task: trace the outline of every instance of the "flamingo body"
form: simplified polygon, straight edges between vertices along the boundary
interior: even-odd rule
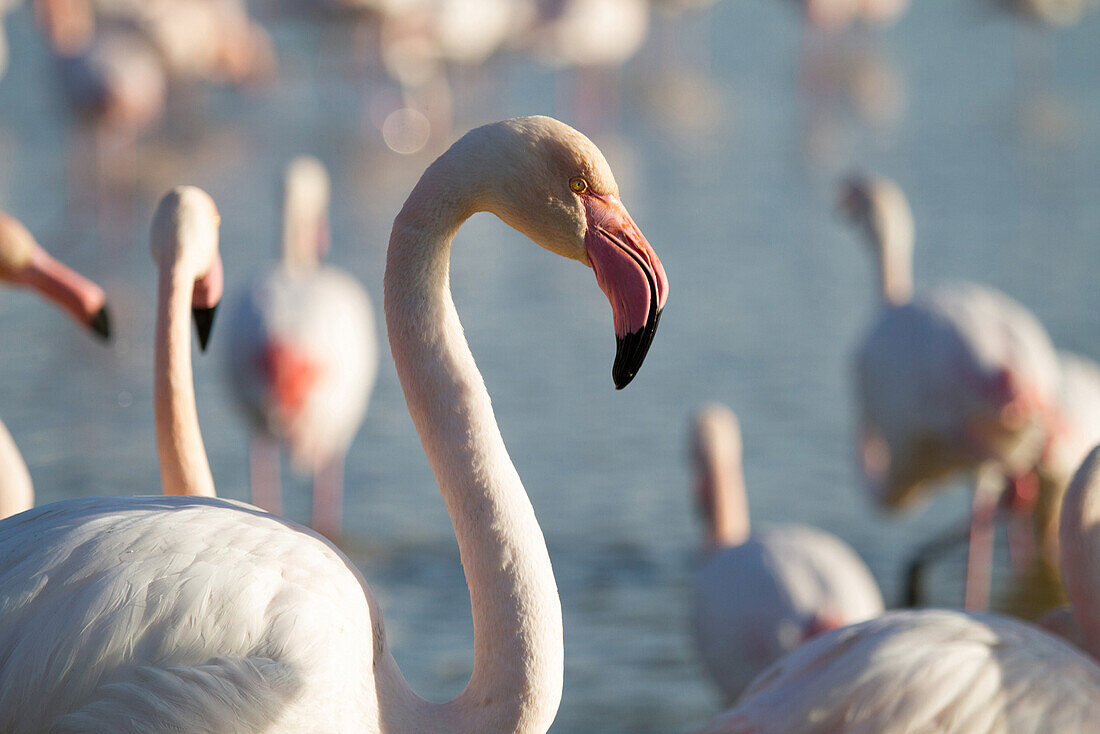
[[[730,704],[765,667],[822,631],[875,617],[883,611],[883,602],[877,584],[861,559],[843,541],[821,530],[796,524],[765,528],[741,544],[716,550],[700,569],[695,586],[695,608],[693,626],[696,647],[710,675]]]
[[[1019,734],[1090,731],[1100,719],[1100,665],[1059,638],[1024,623],[995,615],[942,610],[898,611],[823,635],[805,644],[764,672],[750,687],[737,705],[705,730],[713,734],[777,734],[796,731],[802,734],[841,734],[933,731],[939,734],[975,734],[998,731]]]
[[[220,732],[297,732],[354,731],[376,706],[371,689],[363,685],[376,655],[384,654],[384,639],[374,643],[374,603],[350,561],[313,532],[245,504],[210,498],[181,497],[73,499],[40,507],[0,523],[0,619],[0,669],[6,682],[0,690],[0,729],[11,734],[38,732]],[[28,706],[29,701],[49,701],[49,706]]]
[[[818,637],[778,662],[756,680],[735,707],[717,720],[708,731],[714,734],[766,734],[797,731],[806,734],[840,734],[935,731],[940,734],[1091,732],[1100,718],[1100,572],[1100,533],[1100,446],[1085,458],[1067,489],[1059,525],[1060,566],[1076,625],[1067,625],[1064,619],[1047,621],[1052,627],[1079,631],[1085,653],[1056,636],[1022,622],[993,615],[940,610],[895,612]]]
[[[239,303],[230,331],[234,347],[230,356],[230,368],[236,392],[256,428],[289,446],[295,465],[314,472],[325,463],[345,453],[364,418],[377,369],[377,349],[373,311],[365,290],[352,276],[333,267],[323,266],[306,271],[293,271],[282,266],[252,286]],[[272,369],[270,351],[274,347],[288,350],[301,362],[282,371],[297,369],[301,375],[286,375]]]
[[[693,438],[697,503],[706,524],[705,558],[696,580],[693,628],[695,645],[713,681],[730,704],[761,670],[806,640],[826,630],[873,617],[883,611],[882,597],[869,570],[849,547],[831,534],[805,526],[785,525],[750,534],[749,510],[741,462],[742,450],[741,430],[735,414],[723,404],[708,404],[699,409],[695,415]]]
[[[67,98],[78,115],[86,119],[103,123],[112,128],[136,132],[147,130],[163,117],[166,100],[166,80],[163,67],[154,50],[135,33],[105,33],[96,37],[85,51],[74,55],[58,55],[60,75]]]
[[[1043,410],[1055,404],[1058,387],[1058,362],[1048,336],[1031,312],[1000,292],[973,284],[957,284],[883,310],[858,348],[856,359],[857,386],[864,431],[864,468],[879,499],[887,507],[910,502],[924,483],[995,459],[1017,472],[1033,466],[1046,440]]]

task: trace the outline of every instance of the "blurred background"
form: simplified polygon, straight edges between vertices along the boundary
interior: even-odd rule
[[[810,522],[845,538],[867,561],[891,606],[901,600],[904,559],[924,540],[967,515],[969,495],[949,490],[908,515],[884,516],[873,507],[856,466],[851,351],[878,307],[875,270],[865,244],[835,215],[836,181],[852,169],[893,177],[910,196],[916,223],[916,287],[958,279],[988,282],[1032,308],[1059,347],[1100,359],[1100,290],[1094,281],[1100,237],[1100,12],[1053,24],[991,0],[917,3],[893,25],[844,27],[844,19],[809,22],[806,9],[792,0],[727,0],[718,3],[560,2],[524,9],[484,0],[416,16],[357,12],[304,1],[250,4],[250,35],[226,39],[217,59],[251,47],[257,56],[170,74],[161,91],[114,114],[79,106],[69,62],[53,50],[81,27],[51,26],[27,4],[7,8],[7,72],[0,81],[0,208],[19,218],[55,256],[105,286],[116,338],[106,349],[26,292],[0,290],[0,413],[27,460],[41,504],[74,496],[160,493],[152,421],[152,347],[155,281],[147,234],[155,201],[173,184],[199,184],[219,203],[228,300],[278,256],[280,176],[288,159],[303,152],[319,156],[333,176],[331,261],[362,279],[380,316],[385,251],[392,219],[423,169],[458,136],[473,126],[517,115],[550,114],[584,131],[601,147],[617,175],[623,200],[669,272],[671,297],[646,365],[627,390],[615,392],[609,375],[614,343],[608,306],[588,269],[544,252],[489,215],[476,215],[459,233],[451,259],[454,297],[511,453],[544,528],[562,599],[566,638],[566,690],[553,732],[688,732],[720,709],[690,647],[686,610],[701,537],[692,506],[687,434],[690,411],[703,400],[720,400],[738,411],[744,431],[747,484],[754,521]],[[384,609],[393,652],[415,691],[445,701],[463,688],[473,663],[469,599],[451,527],[405,407],[379,320],[380,372],[366,422],[348,454],[343,548],[361,569]],[[198,408],[218,492],[229,498],[248,499],[247,429],[224,378],[230,345],[216,326],[207,354],[195,356]],[[929,603],[958,605],[965,557],[961,548],[930,573]],[[286,473],[284,511],[292,519],[309,519],[308,482]],[[103,27],[136,35],[123,3],[102,1]],[[1005,609],[1015,593],[1000,554],[994,601]]]

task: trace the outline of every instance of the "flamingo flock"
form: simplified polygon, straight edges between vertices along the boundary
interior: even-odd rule
[[[503,439],[514,430],[497,416],[451,291],[452,247],[471,216],[487,212],[542,249],[588,268],[611,308],[614,390],[632,385],[646,361],[668,302],[671,281],[656,251],[628,211],[611,165],[592,138],[554,117],[533,114],[474,126],[415,167],[421,174],[398,185],[379,293],[326,259],[330,254],[365,261],[369,245],[331,234],[330,211],[350,200],[333,154],[280,158],[277,259],[256,273],[240,272],[241,229],[223,238],[220,188],[174,182],[143,221],[154,269],[151,418],[160,484],[96,497],[97,483],[82,477],[74,497],[36,506],[30,466],[0,422],[0,731],[14,734],[100,732],[446,732],[539,734],[552,730],[566,691],[571,618],[552,563],[562,528],[538,522],[549,503],[526,487]],[[915,287],[918,222],[900,183],[876,174],[852,173],[838,180],[838,212],[866,243],[875,271],[876,311],[852,354],[854,434],[848,443],[867,493],[881,510],[909,509],[959,477],[974,484],[966,523],[915,550],[914,574],[956,541],[968,545],[960,609],[888,609],[873,572],[847,542],[813,523],[750,523],[748,470],[768,460],[745,454],[741,421],[721,402],[702,403],[690,421],[690,494],[703,526],[682,622],[698,667],[725,710],[697,712],[702,734],[1089,733],[1100,717],[1100,363],[1060,348],[1028,307],[991,286],[959,281],[935,288]],[[64,98],[105,159],[139,150],[208,85],[259,90],[278,79],[277,40],[261,23],[265,12],[237,0],[34,0],[28,5]],[[344,474],[378,408],[371,395],[389,359],[452,528],[469,597],[473,655],[468,681],[447,701],[418,696],[394,654],[403,629],[382,619],[402,616],[377,596],[345,543],[345,485],[372,510],[386,504],[390,481]],[[654,4],[669,18],[705,12],[711,3],[628,0],[288,0],[284,5],[373,31],[380,65],[401,88],[401,104],[451,120],[446,98],[425,93],[438,80],[521,50],[550,67],[615,71],[646,44]],[[20,221],[0,210],[0,282],[34,290],[106,341],[114,335],[104,289],[52,258]],[[1034,624],[993,610],[995,540],[1000,519],[1007,519],[1012,572],[1022,578],[1030,562],[1054,569],[1067,603]],[[199,400],[206,372],[193,362],[195,346],[221,350],[227,387],[241,413],[251,504],[218,465],[229,452]],[[804,0],[804,21],[816,32],[895,24],[908,9],[906,0]],[[282,450],[293,468],[313,482],[309,526],[283,505]],[[1082,21],[1090,4],[1035,2],[1010,3],[1012,10],[1057,27]],[[595,452],[643,457],[652,428],[642,422],[600,437]],[[837,477],[795,461],[773,461],[787,483],[815,483],[821,497]],[[588,358],[559,352],[571,391],[587,392]],[[3,22],[16,5],[0,0],[0,77],[11,62]],[[541,326],[537,339],[556,342],[572,330],[565,319]],[[576,97],[574,113],[583,119],[606,101]],[[379,345],[374,298],[380,297],[387,341]],[[486,286],[496,274],[486,266],[476,271]],[[745,423],[749,449],[760,421]]]

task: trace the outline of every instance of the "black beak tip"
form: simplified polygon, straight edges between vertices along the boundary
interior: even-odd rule
[[[90,329],[105,341],[109,341],[111,336],[110,321],[109,312],[105,304],[92,316],[88,323]]]
[[[616,390],[621,390],[627,386],[634,378],[634,373],[628,373],[622,374],[613,370],[613,378]]]
[[[210,337],[215,317],[217,306],[207,308],[193,308],[192,312],[199,344],[200,350],[205,351]]]
[[[624,388],[633,380],[641,366],[648,352],[660,320],[662,311],[658,310],[642,329],[617,338],[617,350],[612,372],[612,376],[617,391]]]

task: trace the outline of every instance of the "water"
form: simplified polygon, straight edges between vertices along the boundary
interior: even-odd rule
[[[601,145],[619,176],[624,201],[665,263],[672,295],[647,364],[627,391],[612,390],[610,312],[589,271],[542,251],[488,215],[478,215],[461,231],[453,251],[453,293],[505,436],[547,537],[565,612],[566,689],[554,732],[687,732],[718,710],[717,700],[693,659],[685,619],[699,536],[690,499],[685,433],[689,411],[703,400],[722,400],[737,409],[744,427],[746,473],[755,521],[810,521],[847,539],[869,563],[889,600],[899,599],[903,559],[921,540],[964,515],[966,493],[946,493],[915,515],[885,519],[869,503],[855,471],[849,354],[875,308],[872,269],[864,247],[832,213],[834,180],[851,166],[896,177],[911,197],[918,228],[917,285],[961,277],[994,284],[1033,308],[1060,346],[1100,358],[1100,290],[1091,282],[1100,232],[1100,64],[1096,63],[1100,16],[1069,32],[1022,27],[978,3],[918,3],[897,28],[827,44],[803,35],[787,2],[722,3],[710,14],[673,21],[657,15],[647,46],[618,74],[582,78],[548,71],[512,54],[454,78],[455,130],[518,114],[551,113],[580,126]],[[179,106],[167,131],[140,145],[134,181],[94,186],[81,175],[80,149],[26,8],[9,19],[14,62],[0,86],[0,207],[15,214],[59,257],[101,282],[109,293],[118,338],[108,350],[78,331],[60,314],[23,293],[0,291],[0,413],[26,456],[42,503],[76,495],[157,493],[151,398],[154,272],[146,235],[155,200],[173,183],[195,183],[211,192],[223,213],[222,248],[231,293],[274,256],[276,235],[275,188],[284,161],[302,151],[328,162],[336,183],[333,261],[363,279],[379,308],[384,250],[392,217],[422,170],[450,137],[444,134],[418,155],[400,156],[386,148],[376,123],[397,91],[343,52],[352,33],[300,17],[267,17],[281,54],[283,82],[257,94],[211,91]],[[448,520],[408,416],[386,349],[369,416],[348,457],[347,548],[381,601],[396,657],[417,692],[442,701],[463,687],[473,660],[468,598]],[[196,357],[197,399],[215,481],[221,495],[247,498],[247,437],[224,380],[225,334],[216,328],[209,354]],[[957,603],[961,569],[956,557],[932,576],[932,598]],[[875,108],[858,113],[845,98],[850,87],[880,89]],[[307,518],[308,500],[299,481],[286,502],[290,517]],[[602,89],[603,109],[574,105],[575,94]]]

